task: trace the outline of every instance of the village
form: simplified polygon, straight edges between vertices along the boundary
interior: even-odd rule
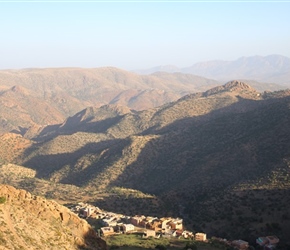
[[[75,213],[80,217],[90,222],[95,221],[93,220],[100,222],[100,227],[95,229],[100,237],[105,237],[120,234],[142,233],[142,238],[178,238],[191,239],[198,242],[210,242],[205,232],[196,232],[194,233],[185,229],[184,227],[182,218],[174,218],[168,217],[160,218],[149,216],[139,215],[131,216],[104,211],[99,208],[89,204],[80,202],[76,205],[70,207],[71,211]],[[274,235],[270,236],[263,236],[256,239],[257,249],[270,250],[275,250],[279,242],[279,238]],[[217,237],[211,237],[211,240],[213,240],[238,250],[254,249],[256,248],[250,246],[248,242],[240,239],[231,241]]]

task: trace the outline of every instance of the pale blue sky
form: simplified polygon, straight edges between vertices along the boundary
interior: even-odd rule
[[[0,69],[42,67],[92,67],[113,66],[129,70],[146,68],[170,64],[182,67],[189,66],[200,61],[220,59],[225,60],[234,60],[243,56],[279,54],[290,57],[290,2],[285,1],[261,2],[242,1],[236,2],[200,2],[179,2],[143,1],[87,2],[38,2],[0,1]]]

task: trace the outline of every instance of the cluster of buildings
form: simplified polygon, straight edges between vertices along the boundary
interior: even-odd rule
[[[123,215],[110,212],[106,212],[98,208],[88,204],[82,203],[78,203],[77,205],[71,208],[71,211],[75,212],[82,218],[88,218],[88,217],[96,219],[101,222],[102,226],[100,229],[100,234],[103,236],[113,235],[114,234],[125,233],[142,232],[144,238],[152,237],[156,238],[163,237],[178,237],[189,238],[194,239],[198,241],[206,241],[207,239],[205,233],[195,233],[185,230],[183,224],[183,219],[179,218],[170,218],[172,217],[161,218],[149,216],[140,215],[130,216]]]
[[[89,218],[98,220],[102,225],[99,231],[101,236],[105,236],[123,233],[132,233],[137,232],[142,233],[142,238],[147,238],[151,237],[155,238],[164,237],[170,238],[171,237],[180,237],[194,239],[197,241],[207,241],[206,233],[194,233],[183,229],[183,218],[174,218],[168,217],[160,218],[149,216],[140,215],[128,216],[111,212],[107,212],[102,210],[97,207],[84,203],[79,203],[75,206],[71,207],[71,211],[75,212],[82,218]],[[264,237],[260,237],[256,239],[256,243],[264,250],[271,250],[275,249],[280,240],[275,236],[266,236]],[[228,241],[228,240],[216,237],[212,237],[212,239],[221,242],[226,245],[234,247],[236,249],[242,250],[249,249],[249,242],[242,240],[238,240]]]

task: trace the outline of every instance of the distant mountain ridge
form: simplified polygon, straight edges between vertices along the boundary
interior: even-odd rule
[[[217,81],[187,74],[158,74],[150,76],[143,76],[112,67],[88,69],[74,68],[38,69],[10,70],[0,70],[0,132],[19,131],[32,127],[37,129],[48,124],[53,124],[60,123],[69,116],[74,114],[89,106],[99,107],[103,105],[112,104],[117,104],[125,106],[135,110],[143,110],[159,106],[163,104],[176,100],[182,96],[189,93],[206,89],[221,84]]]
[[[157,107],[177,100],[181,97],[188,94],[198,92],[205,91],[213,87],[221,85],[221,82],[191,74],[158,72],[150,75],[142,75],[111,67],[91,69],[71,68],[35,69],[11,70],[0,70],[0,133],[12,131],[22,134],[29,129],[36,131],[47,125],[60,124],[67,118],[84,109],[91,106],[95,107],[99,107],[112,104],[126,106],[130,109],[139,111]],[[286,88],[280,85],[244,80],[259,91],[271,91]]]
[[[198,75],[214,79],[221,81],[228,81],[234,79],[243,79],[254,80],[263,82],[281,84],[290,87],[290,58],[280,55],[270,55],[268,56],[262,56],[242,57],[236,60],[232,61],[224,61],[220,60],[199,62],[189,67],[181,68],[174,66],[160,66],[145,70],[136,70],[137,73],[150,74],[159,71],[163,71],[172,73],[174,72],[178,72]]]

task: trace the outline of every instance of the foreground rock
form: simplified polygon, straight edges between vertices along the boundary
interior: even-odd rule
[[[106,250],[106,244],[102,239],[98,238],[95,232],[86,221],[81,219],[66,208],[53,201],[50,201],[40,197],[32,195],[24,190],[19,190],[7,185],[0,185],[0,249],[27,249],[31,250],[42,249],[55,249],[59,250],[64,249],[87,249]]]

